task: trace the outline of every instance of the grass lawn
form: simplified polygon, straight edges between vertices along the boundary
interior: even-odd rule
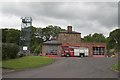
[[[12,59],[8,60],[2,62],[2,67],[8,69],[12,69],[16,70],[21,69],[32,68],[39,67],[50,64],[54,61],[54,59],[46,57],[40,56],[28,56],[20,58],[16,59]]]
[[[120,60],[119,62],[113,65],[112,68],[112,69],[116,71],[120,71]]]

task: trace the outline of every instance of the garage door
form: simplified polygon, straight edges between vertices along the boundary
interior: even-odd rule
[[[105,48],[103,47],[93,47],[93,57],[105,57]]]

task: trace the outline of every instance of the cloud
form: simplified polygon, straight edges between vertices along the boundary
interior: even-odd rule
[[[20,3],[14,2],[16,3],[3,3],[2,6],[2,18],[3,18],[1,27],[13,27],[21,29],[20,28],[20,24],[21,22],[20,17],[29,16],[33,18],[33,26],[40,27],[44,27],[50,24],[54,25],[58,25],[65,29],[67,28],[65,27],[69,24],[73,25],[73,29],[77,31],[83,33],[81,34],[85,35],[96,32],[102,33],[107,36],[109,36],[108,35],[110,31],[118,26],[118,3],[116,2],[29,2],[25,3],[19,2]]]

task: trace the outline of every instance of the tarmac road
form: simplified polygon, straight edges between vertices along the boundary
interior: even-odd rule
[[[18,72],[8,73],[10,74],[5,74],[4,73],[3,78],[118,78],[118,73],[113,71],[110,69],[113,64],[117,62],[117,58],[59,58],[57,61],[50,65],[43,67],[35,69],[26,70]]]

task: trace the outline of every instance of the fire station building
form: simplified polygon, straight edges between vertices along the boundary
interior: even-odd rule
[[[44,42],[42,48],[42,54],[43,56],[50,55],[62,56],[62,53],[67,51],[68,52],[67,50],[69,49],[72,53],[73,52],[72,56],[79,56],[78,52],[79,53],[85,53],[85,56],[92,57],[100,56],[101,57],[105,57],[106,55],[106,43],[89,42],[86,42],[82,41],[81,37],[81,33],[73,31],[72,30],[72,26],[67,26],[67,30],[65,31],[60,32],[57,37],[57,39],[54,39],[50,41]]]

